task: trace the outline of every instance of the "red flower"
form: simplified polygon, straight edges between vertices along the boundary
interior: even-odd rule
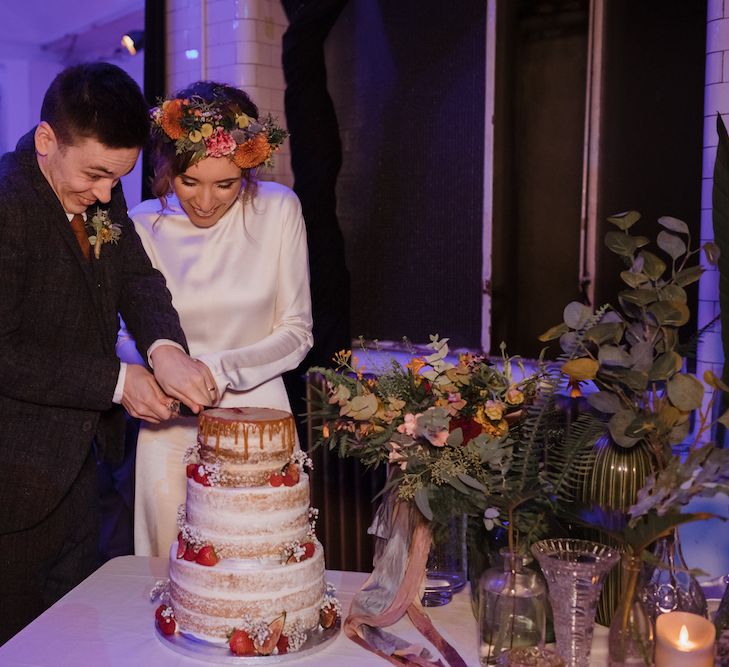
[[[467,444],[470,440],[481,434],[483,430],[480,424],[477,423],[474,419],[466,417],[453,417],[449,423],[449,429],[451,432],[460,427],[462,429],[463,437],[463,445]]]

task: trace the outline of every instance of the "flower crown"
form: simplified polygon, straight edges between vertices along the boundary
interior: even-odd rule
[[[174,143],[178,154],[192,152],[191,165],[206,157],[229,157],[240,169],[251,169],[261,165],[272,166],[272,156],[288,135],[287,131],[280,128],[270,114],[261,120],[248,116],[234,103],[210,103],[197,96],[186,98],[174,98],[166,100],[150,111],[154,130],[160,133],[163,139]]]

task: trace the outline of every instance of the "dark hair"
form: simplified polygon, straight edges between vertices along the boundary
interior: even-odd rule
[[[150,129],[148,105],[137,83],[122,69],[109,63],[96,62],[76,65],[66,69],[57,75],[47,90],[42,104],[40,118],[49,124],[62,145],[73,145],[78,138],[93,138],[109,148],[141,148],[146,144]]]
[[[151,183],[151,192],[165,203],[165,197],[169,192],[174,178],[185,172],[190,165],[195,154],[194,150],[177,154],[174,142],[166,140],[162,133],[153,133],[151,140],[151,160],[154,172]],[[195,97],[224,109],[232,107],[255,119],[259,118],[258,108],[248,95],[242,90],[231,85],[210,81],[198,81],[173,94],[171,99],[183,99]],[[242,199],[253,197],[256,191],[255,169],[242,169],[244,184]]]

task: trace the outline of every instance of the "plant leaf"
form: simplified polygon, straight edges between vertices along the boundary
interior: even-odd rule
[[[561,323],[557,325],[552,327],[539,336],[538,340],[542,342],[547,342],[558,338],[569,331],[569,327],[564,323]]]
[[[668,284],[659,290],[660,300],[675,301],[686,303],[687,301],[687,295],[685,290],[680,286],[672,284]]]
[[[465,473],[457,473],[457,477],[466,485],[472,488],[487,493],[487,488],[483,484],[474,478],[470,476]]]
[[[585,381],[594,379],[599,368],[599,364],[596,360],[585,357],[570,360],[566,362],[561,368],[562,373],[568,375],[571,379],[579,381]]]
[[[586,340],[594,342],[599,345],[609,342],[617,343],[621,337],[625,326],[620,322],[605,322],[593,326],[586,330],[583,337]]]
[[[626,430],[630,424],[635,420],[635,413],[631,410],[625,409],[614,414],[608,422],[608,426],[611,436],[616,444],[624,448],[630,448],[639,442],[640,438],[630,437],[626,435]]]
[[[632,367],[632,361],[630,356],[622,347],[606,345],[601,347],[598,353],[598,359],[601,365],[618,366],[628,368]]]
[[[681,370],[683,363],[682,357],[674,351],[669,351],[658,356],[649,370],[648,375],[650,381],[655,381],[666,380],[677,372]]]
[[[687,322],[690,316],[690,312],[688,307],[685,303],[669,301],[657,301],[649,306],[647,310],[655,317],[659,326],[681,326]]]
[[[641,217],[639,212],[632,210],[627,211],[615,214],[607,218],[608,222],[614,224],[622,230],[626,230],[633,226]]]
[[[665,271],[667,267],[665,263],[657,255],[646,250],[642,250],[640,253],[644,260],[643,272],[653,280],[659,279]]]
[[[676,273],[674,277],[674,283],[682,287],[685,287],[699,280],[703,272],[703,267],[698,265],[694,266],[691,266]]]
[[[651,417],[639,416],[632,421],[626,428],[625,435],[629,437],[641,439],[646,437],[651,432],[656,430],[655,420]]]
[[[704,251],[705,256],[708,263],[713,266],[717,266],[719,261],[720,255],[720,251],[719,246],[715,243],[711,242],[707,242],[703,244],[702,248]]]
[[[564,309],[563,314],[564,322],[572,329],[579,330],[589,321],[592,316],[592,310],[589,306],[577,301],[572,301]]]
[[[704,393],[704,387],[695,377],[689,374],[681,373],[673,376],[669,381],[667,385],[667,394],[672,404],[680,410],[688,412],[700,407]]]
[[[609,250],[621,256],[632,257],[637,248],[634,238],[628,234],[616,231],[608,231],[605,236],[605,243]]]
[[[618,397],[611,392],[605,391],[599,391],[588,394],[586,398],[590,405],[601,412],[609,414],[613,414],[621,410],[622,405]]]
[[[686,253],[687,249],[685,242],[679,237],[664,231],[662,231],[658,234],[657,241],[658,246],[671,257],[675,260],[682,256]]]
[[[641,272],[623,271],[620,274],[621,279],[628,285],[633,288],[637,288],[641,285],[644,284],[650,280],[647,275]]]
[[[629,303],[635,304],[639,306],[645,306],[658,300],[658,296],[656,290],[652,289],[636,289],[632,290],[626,290],[619,293],[619,298]]]
[[[430,507],[427,490],[423,488],[416,490],[414,496],[415,504],[421,513],[428,521],[432,521],[433,517],[433,513]]]
[[[679,233],[687,234],[690,232],[687,224],[681,220],[670,216],[663,216],[658,219],[658,223],[665,228],[671,231]]]

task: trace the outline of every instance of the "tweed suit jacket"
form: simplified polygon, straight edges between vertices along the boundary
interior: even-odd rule
[[[119,456],[123,445],[123,410],[111,403],[121,364],[114,353],[120,313],[135,338],[144,359],[149,346],[160,337],[187,345],[162,275],[153,268],[131,223],[120,184],[115,187],[107,209],[112,221],[122,226],[119,242],[103,244],[99,258],[86,263],[61,204],[37,165],[32,131],[20,140],[15,150],[0,158],[0,471],[0,534],[31,528],[49,514],[69,490],[94,442],[110,461]],[[96,213],[93,204],[86,214]]]

